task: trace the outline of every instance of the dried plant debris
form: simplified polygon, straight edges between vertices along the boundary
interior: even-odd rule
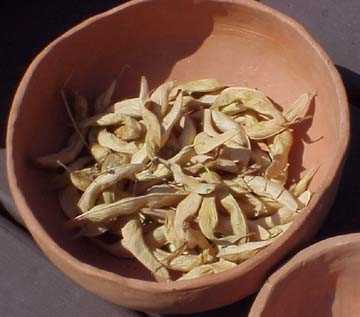
[[[305,170],[296,182],[287,177],[292,164],[290,154],[294,143],[293,124],[303,120],[314,96],[308,92],[302,95],[284,112],[259,90],[245,87],[228,87],[214,79],[203,79],[183,83],[168,81],[151,91],[145,77],[141,77],[139,96],[114,102],[115,81],[91,104],[88,99],[75,92],[72,105],[66,100],[66,108],[75,130],[64,148],[55,153],[36,159],[37,166],[59,172],[53,179],[53,188],[59,190],[60,205],[72,228],[79,228],[81,235],[89,237],[100,247],[115,256],[135,258],[147,268],[157,281],[185,280],[225,271],[248,259],[268,246],[286,231],[297,216],[309,203],[312,195],[308,187],[318,168]],[[118,239],[113,243],[107,243],[100,237],[107,232]]]

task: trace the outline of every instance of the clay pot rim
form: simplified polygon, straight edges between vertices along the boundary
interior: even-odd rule
[[[141,280],[121,276],[117,274],[97,268],[91,265],[81,262],[59,246],[47,233],[33,214],[23,195],[17,185],[16,173],[13,159],[16,155],[13,146],[13,138],[15,126],[28,85],[36,68],[47,55],[51,51],[65,39],[78,31],[83,29],[122,10],[155,0],[133,0],[90,18],[77,25],[56,39],[38,54],[28,68],[19,85],[14,97],[8,121],[6,145],[7,151],[7,170],[10,189],[20,214],[34,239],[41,245],[40,241],[47,245],[48,249],[70,265],[76,270],[92,277],[124,284],[134,289],[143,290],[159,293],[174,291],[182,291],[198,289],[205,289],[217,284],[232,280],[239,275],[244,275],[260,266],[262,262],[274,252],[279,251],[284,244],[291,238],[307,219],[311,211],[318,202],[325,189],[329,187],[342,163],[347,150],[349,139],[349,110],[344,85],[334,65],[329,57],[305,29],[302,25],[291,18],[265,5],[253,0],[213,0],[216,2],[235,5],[241,5],[267,14],[296,31],[300,36],[304,38],[317,53],[322,61],[326,64],[336,90],[340,111],[339,125],[341,128],[339,132],[337,150],[326,177],[322,181],[321,191],[315,193],[309,205],[294,222],[290,229],[280,238],[271,245],[250,259],[230,270],[220,273],[186,281],[162,282],[161,283]]]
[[[301,268],[304,262],[313,261],[327,254],[334,252],[340,248],[356,246],[360,246],[360,233],[352,233],[350,234],[340,235],[323,240],[312,245],[299,252],[284,265],[268,278],[259,292],[250,310],[249,317],[256,317],[261,315],[264,310],[265,306],[271,299],[273,289],[278,284],[287,279],[289,275]]]

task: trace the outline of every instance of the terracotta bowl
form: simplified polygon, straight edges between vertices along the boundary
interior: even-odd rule
[[[137,0],[128,3],[83,22],[53,42],[36,57],[24,76],[16,93],[9,120],[7,142],[8,171],[11,190],[20,213],[37,243],[54,264],[72,279],[87,289],[114,303],[140,310],[150,311],[187,313],[206,310],[232,303],[258,290],[272,266],[316,231],[324,218],[334,198],[349,138],[348,106],[342,82],[329,58],[303,27],[282,14],[254,1],[240,0],[195,1]],[[316,101],[309,109],[314,118],[297,126],[296,132],[304,141],[298,141],[292,153],[291,175],[296,178],[304,168],[321,166],[311,186],[315,194],[309,206],[282,238],[252,259],[225,273],[189,281],[166,283],[155,283],[146,271],[135,262],[117,259],[99,249],[86,239],[73,240],[63,226],[65,219],[60,210],[56,192],[49,190],[50,177],[46,172],[36,169],[31,162],[32,158],[55,151],[62,147],[69,133],[69,125],[59,91],[72,73],[69,87],[93,99],[114,77],[118,76],[125,64],[131,67],[122,75],[116,98],[137,95],[140,75],[145,74],[153,87],[169,78],[184,80],[213,77],[228,84],[247,85],[260,88],[285,108],[303,92],[317,91]]]
[[[328,239],[315,244],[300,252],[268,279],[259,293],[252,307],[249,317],[265,317],[269,316],[286,317],[326,316],[341,317],[356,317],[360,315],[360,234],[349,234]]]

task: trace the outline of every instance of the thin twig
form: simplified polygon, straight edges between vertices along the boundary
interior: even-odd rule
[[[71,170],[68,168],[70,167],[68,167],[63,163],[59,160],[57,160],[56,163],[60,166],[66,171],[69,173],[71,173]]]

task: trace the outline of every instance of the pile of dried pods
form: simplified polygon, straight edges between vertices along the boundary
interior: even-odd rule
[[[75,129],[65,148],[58,153],[38,158],[37,163],[45,168],[59,169],[59,164],[65,168],[64,172],[55,176],[54,183],[60,191],[60,203],[71,224],[80,227],[80,234],[89,237],[100,246],[115,255],[123,257],[134,257],[150,270],[157,280],[188,279],[224,271],[249,258],[270,244],[288,228],[298,212],[308,204],[311,196],[307,187],[316,170],[307,171],[300,181],[285,189],[288,180],[289,154],[293,141],[291,125],[303,119],[313,95],[305,94],[299,97],[287,111],[282,111],[260,90],[243,87],[226,87],[214,79],[205,79],[179,84],[169,80],[150,93],[147,81],[142,77],[139,97],[111,103],[115,88],[115,82],[96,100],[91,114],[87,100],[78,94],[74,94],[71,110],[64,93],[64,101]],[[100,238],[107,234],[115,235],[116,239],[110,243]]]

